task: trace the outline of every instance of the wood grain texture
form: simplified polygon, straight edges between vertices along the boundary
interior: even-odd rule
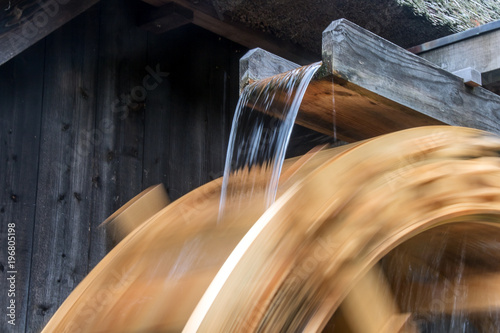
[[[301,66],[260,48],[256,48],[247,52],[240,60],[240,67],[239,71],[240,75],[240,90],[242,90],[245,86],[251,82],[264,79],[276,75],[298,68]]]
[[[416,112],[450,125],[465,126],[500,133],[499,121],[500,117],[500,97],[480,87],[473,88],[465,86],[461,79],[431,63],[373,34],[346,20],[341,19],[333,22],[323,33],[323,60],[329,73],[348,82],[358,88],[360,93],[366,92],[397,103],[404,112]]]
[[[0,51],[0,65],[7,61],[72,19],[86,10],[100,0],[77,1],[65,0],[44,0],[40,1],[30,0],[0,0]]]
[[[332,137],[348,142],[353,142],[400,130],[418,126],[439,125],[444,123],[421,113],[416,112],[380,95],[363,89],[348,81],[330,75],[325,72],[325,66],[322,66],[308,86],[295,121],[300,125]],[[263,77],[258,69],[268,67],[265,65],[260,65],[251,74],[258,78]],[[265,86],[270,78],[258,80],[255,84]],[[263,64],[267,61],[259,57],[256,64]],[[280,110],[282,101],[276,100],[278,107],[273,110]],[[254,108],[259,109],[250,100],[249,104]],[[272,114],[270,110],[260,110],[260,111]],[[272,65],[276,62],[272,55],[271,59]],[[264,69],[263,73],[270,73]],[[278,118],[281,114],[275,114]],[[253,58],[247,61],[252,62]]]
[[[89,137],[94,133],[95,113],[97,91],[95,84],[97,69],[97,42],[99,33],[97,16],[91,11],[71,22],[72,28],[57,31],[47,39],[47,50],[45,64],[42,126],[40,152],[40,159],[36,208],[36,220],[33,245],[32,274],[29,298],[28,326],[30,330],[37,331],[42,328],[56,310],[60,303],[83,278],[87,274],[89,253],[89,241],[93,207],[92,199],[93,153],[89,146]]]
[[[245,48],[193,25],[180,28],[168,34],[157,36],[142,31],[135,24],[134,2],[124,5],[120,0],[100,4],[66,25],[42,42],[0,67],[0,120],[1,152],[0,175],[2,179],[0,213],[2,222],[18,218],[19,262],[24,267],[18,281],[20,306],[17,333],[38,331],[76,283],[106,254],[105,231],[98,225],[122,204],[150,185],[164,183],[178,198],[194,188],[221,174],[232,116],[238,97],[238,61]],[[170,72],[155,89],[153,74],[158,63],[160,72]],[[144,101],[140,100],[141,87],[146,88],[147,95]],[[30,272],[31,251],[37,267]],[[35,245],[32,250],[34,224],[37,227]],[[189,79],[181,73],[191,67]],[[0,229],[0,242],[4,243],[4,229]],[[8,300],[3,292],[0,298],[1,305]],[[1,264],[6,274],[4,257],[0,257]],[[52,48],[45,55],[45,42]],[[43,157],[38,161],[40,145]],[[198,157],[189,161],[189,153]],[[72,169],[65,173],[67,164]],[[2,320],[0,331],[5,331]],[[28,287],[30,273],[33,279]],[[82,251],[77,257],[76,248]],[[28,325],[23,324],[28,315]],[[31,295],[29,311],[27,305]]]
[[[500,57],[497,55],[500,48],[500,28],[471,38],[458,41],[457,42],[424,52],[416,53],[421,57],[450,72],[457,71],[469,67],[471,67],[482,73],[500,69]]]
[[[0,190],[0,250],[0,299],[3,317],[0,323],[0,332],[23,332],[27,329],[26,320],[30,282],[33,233],[35,218],[35,206],[37,199],[37,187],[42,105],[43,81],[43,57],[38,57],[45,52],[45,42],[40,42],[18,57],[0,68],[0,179],[1,183]],[[9,285],[6,280],[10,271],[7,258],[7,227],[9,223],[15,223],[16,253],[15,258],[16,284],[16,292],[15,297],[16,311],[15,326],[8,324],[5,310],[11,298],[8,295]]]
[[[101,3],[99,20],[100,20],[99,56],[98,63],[99,70],[96,77],[98,95],[95,128],[95,138],[93,145],[95,166],[93,176],[95,188],[92,194],[94,214],[91,224],[91,232],[89,256],[89,267],[92,268],[106,254],[105,230],[98,227],[111,213],[142,191],[144,124],[145,100],[148,96],[146,87],[155,82],[144,77],[150,78],[156,67],[147,63],[147,32],[136,28],[134,2],[130,0],[123,1],[114,0]]]
[[[444,124],[477,128],[500,134],[500,96],[480,87],[471,88],[465,85],[462,79],[344,19],[333,22],[323,33],[323,66],[311,82],[306,92],[296,119],[296,123],[328,135],[336,135],[339,139],[350,142],[413,127]],[[243,59],[240,71],[241,86],[251,81],[261,80],[266,85],[268,74],[275,75],[294,66],[290,62],[260,50],[252,50]]]
[[[223,38],[217,38],[209,32],[195,26],[188,26],[167,35],[150,35],[148,58],[149,63],[158,65],[162,70],[169,73],[158,87],[148,92],[145,116],[145,140],[143,186],[149,186],[160,180],[166,185],[170,196],[174,200],[204,183],[219,177],[222,173],[232,117],[238,96],[237,80],[238,60],[243,48]],[[192,64],[188,66],[177,66],[178,63]],[[167,48],[162,45],[177,45]],[[201,59],[198,54],[206,54]],[[186,34],[192,38],[186,39]]]

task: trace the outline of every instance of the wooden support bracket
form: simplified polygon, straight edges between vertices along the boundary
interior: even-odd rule
[[[407,128],[429,125],[445,124],[469,127],[500,133],[500,96],[479,87],[474,88],[464,85],[463,79],[344,19],[333,21],[323,34],[323,65],[309,86],[302,103],[296,122],[302,125],[323,133],[331,135],[336,134],[338,138],[349,142],[356,141]],[[242,84],[251,80],[262,80],[279,61],[276,56],[266,56],[261,52],[248,53],[242,64]],[[291,68],[289,62],[283,63],[282,68]]]
[[[163,33],[193,22],[193,11],[174,2],[170,2],[160,7],[155,7],[144,3],[141,7],[141,12],[138,19],[138,25],[142,28],[155,33]]]

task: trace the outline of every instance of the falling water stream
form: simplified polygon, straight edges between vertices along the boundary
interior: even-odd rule
[[[263,209],[269,207],[275,200],[281,170],[289,140],[298,110],[308,85],[321,63],[316,63],[308,66],[301,67],[270,79],[256,82],[246,86],[239,99],[233,121],[227,152],[219,210],[219,221],[223,217],[226,204],[229,200],[240,204],[253,193],[258,179],[260,184],[264,184],[264,196]],[[241,183],[252,184],[250,192],[240,192],[237,186]]]

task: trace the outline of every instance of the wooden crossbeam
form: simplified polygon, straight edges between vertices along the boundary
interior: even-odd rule
[[[0,0],[0,65],[4,63],[46,36],[73,18],[97,3],[99,0],[78,1],[56,0],[29,1],[15,0]]]

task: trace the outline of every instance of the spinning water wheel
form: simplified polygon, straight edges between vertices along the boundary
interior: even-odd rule
[[[44,332],[319,332],[427,332],[438,326],[462,325],[466,332],[495,332],[500,325],[500,139],[485,132],[463,128],[438,126],[418,128],[390,134],[347,146],[313,152],[284,162],[277,202],[263,212],[254,208],[252,198],[244,208],[233,209],[229,203],[227,219],[218,223],[217,218],[221,179],[216,180],[201,187],[162,209],[127,235],[97,266],[72,293],[47,325]]]

